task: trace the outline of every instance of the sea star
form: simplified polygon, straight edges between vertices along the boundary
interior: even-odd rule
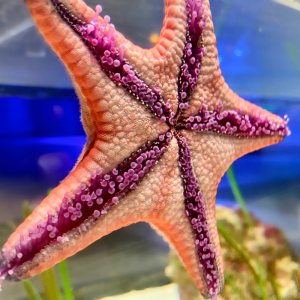
[[[38,27],[45,38],[67,67],[81,102],[82,121],[87,134],[87,143],[73,171],[34,211],[10,237],[1,252],[2,260],[0,272],[1,280],[21,280],[35,275],[84,248],[97,239],[117,229],[135,222],[148,221],[161,232],[177,250],[198,288],[205,297],[215,299],[224,286],[223,266],[215,218],[215,198],[218,184],[225,171],[234,160],[249,152],[281,141],[288,134],[287,119],[282,119],[245,101],[232,92],[225,83],[219,68],[215,38],[208,0],[166,0],[166,14],[160,37],[155,47],[147,51],[135,46],[116,31],[108,16],[100,18],[101,6],[96,6],[96,14],[80,0],[25,0]]]

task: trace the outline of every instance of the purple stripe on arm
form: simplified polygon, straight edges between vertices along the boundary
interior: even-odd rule
[[[83,183],[78,186],[73,196],[67,191],[57,212],[48,212],[44,222],[38,222],[35,228],[28,229],[28,233],[21,233],[19,241],[15,245],[15,252],[11,253],[3,249],[1,255],[4,264],[0,267],[0,277],[12,276],[17,267],[27,261],[31,261],[35,255],[48,245],[54,243],[61,243],[65,241],[64,234],[79,226],[86,220],[91,217],[96,220],[101,216],[107,214],[112,207],[116,205],[129,193],[136,188],[146,175],[162,157],[172,139],[172,134],[169,130],[167,133],[161,135],[155,140],[149,141],[120,164],[115,169],[103,175],[101,169],[97,169],[91,176],[89,186]]]
[[[179,163],[182,175],[184,188],[185,204],[186,214],[190,221],[195,234],[195,243],[198,249],[198,253],[200,262],[199,266],[203,270],[204,278],[207,284],[208,290],[212,298],[218,294],[220,287],[220,282],[218,276],[218,272],[215,260],[216,255],[213,244],[211,242],[210,235],[208,230],[206,213],[204,200],[194,173],[192,164],[190,151],[185,137],[182,137],[177,130],[175,134],[178,141],[179,149]]]
[[[179,75],[178,83],[179,99],[179,109],[186,109],[189,107],[188,102],[190,96],[195,89],[198,81],[200,72],[201,64],[201,60],[203,56],[205,50],[202,44],[202,34],[205,27],[205,21],[208,16],[206,12],[204,12],[205,8],[203,4],[204,0],[187,0],[187,16],[188,18],[187,23],[186,38],[186,42],[183,53],[182,64]]]
[[[177,127],[179,129],[189,129],[203,131],[211,131],[224,134],[234,135],[240,137],[248,137],[271,136],[275,134],[282,136],[289,135],[290,133],[287,126],[288,120],[287,116],[284,117],[284,121],[281,123],[275,123],[269,120],[268,117],[258,113],[255,115],[245,115],[241,112],[238,112],[234,110],[225,110],[221,112],[223,102],[219,101],[216,111],[209,111],[207,105],[203,104],[197,115],[184,119],[179,120]]]
[[[106,72],[110,79],[118,85],[124,88],[152,112],[155,116],[159,117],[162,122],[166,122],[172,125],[175,113],[171,111],[171,105],[169,102],[165,102],[161,95],[161,89],[158,87],[153,87],[152,89],[143,81],[125,58],[126,45],[122,43],[118,49],[116,42],[119,34],[115,31],[115,26],[109,23],[110,21],[110,17],[106,15],[102,24],[98,21],[98,17],[103,8],[99,5],[96,6],[96,13],[93,19],[90,23],[81,20],[71,13],[67,7],[58,0],[52,0],[53,5],[58,13],[81,38],[95,57],[102,69]]]

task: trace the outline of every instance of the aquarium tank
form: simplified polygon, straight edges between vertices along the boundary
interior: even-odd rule
[[[290,133],[281,143],[257,150],[236,160],[222,178],[217,191],[216,202],[216,216],[225,270],[225,286],[223,291],[216,299],[279,299],[300,299],[300,122],[300,0],[209,0],[216,38],[220,68],[228,86],[241,97],[281,117],[288,116]],[[80,117],[80,103],[69,75],[61,61],[41,35],[24,2],[15,0],[0,0],[0,247],[51,191],[70,173],[77,161],[87,140]],[[20,282],[3,281],[0,300],[78,300],[101,299],[112,300],[147,299],[190,300],[203,299],[173,247],[147,223],[141,222],[117,230],[96,241],[81,251],[40,274]],[[165,14],[165,0],[100,0],[84,0],[93,9],[101,3],[103,10],[100,16],[109,15],[116,29],[134,44],[146,49],[153,48],[159,37]],[[51,0],[42,0],[45,5]]]

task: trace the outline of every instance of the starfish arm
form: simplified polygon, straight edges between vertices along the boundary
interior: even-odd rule
[[[250,140],[246,138],[239,139],[233,136],[225,135],[221,135],[217,136],[213,133],[209,133],[200,134],[194,131],[182,130],[181,133],[187,140],[191,154],[191,161],[205,204],[206,220],[210,235],[211,242],[214,246],[215,256],[220,285],[224,280],[222,255],[220,246],[218,233],[216,225],[216,215],[215,206],[217,190],[220,181],[225,172],[232,163],[235,160],[247,153],[275,143],[280,142],[282,138],[278,136],[274,137],[268,137],[252,139]]]
[[[195,115],[202,109],[203,105],[207,105],[208,110],[215,111],[221,102],[222,110],[233,110],[241,114],[254,116],[258,114],[267,118],[274,123],[283,124],[284,122],[281,118],[251,103],[241,98],[232,91],[225,82],[220,69],[218,58],[218,51],[216,47],[216,40],[210,7],[209,0],[204,0],[205,11],[208,16],[205,21],[205,27],[202,36],[202,45],[205,50],[201,63],[201,70],[197,87],[192,94],[189,100],[189,108],[183,111],[183,116],[187,118]]]
[[[74,254],[99,238],[119,228],[141,220],[149,220],[162,213],[159,206],[164,207],[163,195],[160,191],[167,192],[167,187],[161,188],[164,184],[163,178],[166,173],[165,169],[169,165],[167,157],[173,154],[167,149],[172,139],[172,135],[169,131],[142,146],[129,157],[112,169],[112,165],[106,166],[107,159],[102,159],[101,155],[92,151],[60,185],[51,193],[17,229],[10,237],[1,252],[2,259],[4,263],[0,271],[0,278],[5,277],[12,280],[21,280],[33,276],[57,263],[65,258]]]
[[[148,50],[141,49],[125,39],[120,33],[115,30],[113,25],[108,23],[110,19],[107,15],[103,19],[97,16],[99,12],[95,13],[81,1],[72,0],[65,5],[58,1],[28,0],[26,3],[40,31],[53,49],[59,56],[67,67],[73,81],[82,105],[82,120],[89,139],[97,130],[112,128],[111,119],[106,113],[109,106],[106,100],[109,98],[117,105],[120,96],[130,99],[132,94],[157,116],[162,117],[162,122],[171,115],[170,106],[168,106],[159,93],[160,89],[153,84],[144,91],[145,82],[152,77],[154,71],[152,52]],[[152,97],[154,104],[148,103],[147,94]],[[140,80],[139,72],[145,75],[145,81]],[[117,83],[120,87],[116,92],[112,91]],[[128,61],[124,57],[130,57],[133,65]],[[161,106],[157,107],[155,102],[160,102]],[[106,30],[103,24],[107,24]]]

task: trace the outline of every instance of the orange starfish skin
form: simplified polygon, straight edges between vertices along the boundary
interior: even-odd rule
[[[92,174],[97,168],[101,168],[104,174],[115,168],[147,141],[152,141],[169,130],[172,124],[161,122],[125,90],[114,83],[100,67],[95,57],[81,39],[59,15],[50,0],[24,0],[42,34],[64,63],[69,72],[81,103],[82,122],[88,138],[85,146],[76,166],[67,178],[47,197],[43,201],[26,220],[10,237],[4,247],[5,251],[12,251],[15,241],[18,241],[20,232],[27,232],[29,228],[35,228],[37,222],[45,221],[48,212],[57,212],[61,206],[65,193],[70,191],[72,198],[77,187],[83,183],[89,186]],[[200,291],[206,297],[216,298],[216,294],[208,290],[207,282],[199,265],[199,257],[195,243],[195,233],[186,214],[184,191],[178,160],[179,146],[174,136],[165,154],[143,181],[106,214],[90,224],[88,230],[72,231],[68,233],[69,242],[47,246],[45,252],[35,255],[32,261],[26,262],[15,271],[13,279],[20,280],[33,276],[51,267],[57,263],[83,249],[96,240],[120,228],[139,221],[147,221],[157,228],[176,249]],[[202,36],[206,51],[203,58],[198,84],[191,96],[189,109],[178,111],[178,80],[186,39],[187,16],[185,0],[166,0],[165,18],[160,37],[154,48],[146,50],[134,45],[119,34],[117,41],[118,48],[123,42],[126,46],[125,58],[149,87],[160,87],[165,101],[171,103],[171,109],[183,119],[197,115],[205,103],[209,110],[215,111],[222,100],[222,111],[229,110],[237,111],[244,115],[263,115],[270,123],[285,124],[282,119],[240,98],[229,89],[221,75],[217,58],[216,40],[208,0],[204,1],[205,12],[208,16]],[[215,264],[218,280],[217,293],[222,290],[224,279],[222,258],[215,218],[215,199],[218,185],[223,174],[234,160],[249,152],[280,142],[284,137],[278,134],[249,138],[226,134],[222,135],[212,130],[202,132],[183,129],[180,134],[187,139],[191,154],[191,160],[206,206],[206,218],[211,240],[216,253]],[[68,0],[63,3],[78,17],[90,22],[96,13],[79,0]],[[100,22],[104,21],[99,17]]]

